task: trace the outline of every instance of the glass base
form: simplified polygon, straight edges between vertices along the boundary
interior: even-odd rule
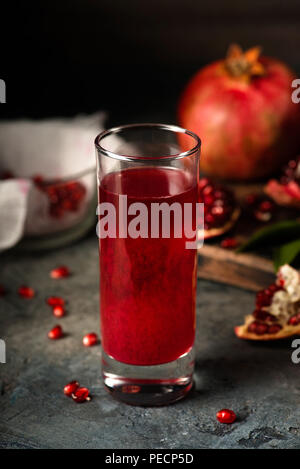
[[[137,366],[125,364],[114,359],[102,351],[102,372],[105,388],[114,398],[127,404],[139,406],[158,406],[167,405],[177,401],[185,397],[192,387],[193,383],[194,357],[193,347],[189,352],[183,355],[176,360],[162,365],[146,366]]]

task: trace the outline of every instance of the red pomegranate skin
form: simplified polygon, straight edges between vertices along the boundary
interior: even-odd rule
[[[263,76],[252,76],[247,79],[231,76],[225,67],[225,61],[219,61],[205,67],[196,74],[188,84],[180,100],[178,111],[179,122],[181,126],[198,134],[202,141],[202,151],[201,168],[204,173],[224,179],[239,180],[248,180],[260,178],[271,174],[278,169],[295,154],[300,146],[300,106],[292,102],[291,97],[292,89],[291,85],[295,75],[283,62],[267,57],[259,57],[259,63],[263,65],[265,72]]]

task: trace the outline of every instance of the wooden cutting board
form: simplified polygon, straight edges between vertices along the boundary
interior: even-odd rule
[[[235,252],[224,249],[218,246],[209,245],[205,245],[199,251],[198,277],[236,286],[254,291],[264,288],[273,282],[275,277],[273,265],[272,261],[257,255],[245,253],[237,254]]]
[[[243,253],[237,254],[233,250],[225,249],[220,247],[220,242],[222,238],[218,238],[205,242],[203,247],[199,249],[199,256],[198,277],[232,285],[254,291],[256,291],[264,288],[274,281],[275,275],[272,261],[266,256],[260,253]],[[240,242],[246,241],[255,231],[267,225],[268,224],[256,221],[250,213],[242,209],[242,214],[233,229],[222,237],[234,237]],[[242,207],[244,203],[245,196],[251,193],[263,193],[263,184],[233,184],[229,186],[235,193],[238,201]],[[268,223],[273,223],[282,220],[299,218],[299,212],[283,208],[277,207],[272,220]]]

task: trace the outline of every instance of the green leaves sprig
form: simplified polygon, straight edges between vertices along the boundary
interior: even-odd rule
[[[250,239],[239,247],[236,252],[244,252],[267,247],[268,248],[272,247],[275,248],[273,253],[274,267],[276,272],[280,266],[286,263],[291,264],[300,253],[300,222],[291,220],[288,221],[285,221],[276,223],[263,228],[254,233]]]

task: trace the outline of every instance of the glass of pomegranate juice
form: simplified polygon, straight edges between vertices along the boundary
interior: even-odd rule
[[[192,387],[194,363],[195,311],[197,276],[197,251],[196,240],[200,139],[191,132],[172,125],[152,124],[137,124],[123,126],[102,132],[96,139],[98,188],[99,197],[97,233],[99,238],[100,256],[100,307],[102,350],[102,370],[105,387],[115,398],[132,405],[163,405],[182,399]]]

